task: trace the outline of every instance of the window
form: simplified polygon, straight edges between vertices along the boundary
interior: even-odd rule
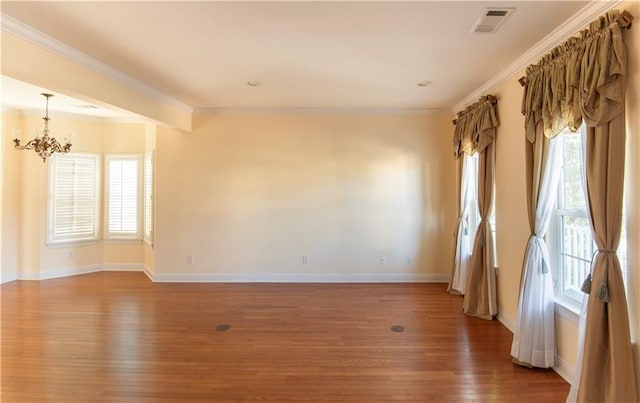
[[[469,212],[468,218],[468,222],[470,230],[468,235],[470,244],[473,246],[477,230],[480,223],[480,215],[478,203],[478,188],[479,154],[477,153],[470,156],[465,154],[466,161],[464,162],[470,164],[469,173],[471,179],[469,182],[469,188],[473,198],[472,208]],[[496,239],[495,203],[495,201],[491,206],[488,219],[493,235],[493,267],[498,268],[497,256]],[[493,196],[495,200],[495,183],[494,181]]]
[[[105,237],[112,239],[116,238],[125,239],[141,239],[141,183],[140,179],[141,161],[141,155],[106,155],[106,207],[105,218],[106,224]]]
[[[558,293],[576,302],[580,302],[583,294],[580,290],[582,283],[590,271],[591,260],[595,247],[592,236],[587,210],[583,184],[582,151],[581,132],[575,133],[565,130],[559,135],[562,149],[562,166],[557,199],[556,230],[559,238],[556,247],[556,260],[557,274],[555,284]]]
[[[143,227],[143,237],[144,241],[152,245],[153,243],[153,161],[154,156],[152,151],[151,151],[144,154],[144,181],[143,202],[144,206]]]
[[[465,235],[469,237],[469,243],[473,248],[473,245],[477,229],[480,222],[480,216],[478,208],[478,194],[477,190],[478,176],[478,153],[471,155],[464,154],[463,158],[465,158],[465,164],[468,164],[468,179],[467,184],[472,200],[471,208],[468,214],[468,224],[469,232]]]
[[[583,294],[580,289],[591,268],[591,262],[594,252],[597,248],[593,240],[591,228],[588,216],[584,187],[584,172],[582,160],[584,125],[579,132],[573,133],[566,129],[559,136],[562,152],[562,167],[558,190],[555,224],[552,222],[549,229],[549,247],[552,261],[555,260],[555,273],[554,282],[556,294],[560,299],[575,305],[582,301]],[[624,210],[623,213],[623,226],[618,254],[624,274],[626,265],[626,244]]]
[[[98,239],[99,183],[99,155],[93,154],[69,153],[71,154],[54,154],[51,158],[49,168],[50,181],[49,198],[49,214],[48,243],[55,243],[86,241],[94,241]]]

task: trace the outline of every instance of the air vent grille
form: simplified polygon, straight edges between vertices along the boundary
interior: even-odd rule
[[[498,29],[515,10],[514,8],[487,8],[472,28],[471,33],[495,33]]]
[[[492,17],[503,17],[507,15],[508,13],[508,11],[502,10],[490,10],[486,12],[485,16]]]

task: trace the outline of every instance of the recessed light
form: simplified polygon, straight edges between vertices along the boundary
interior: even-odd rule
[[[433,85],[433,82],[431,81],[422,81],[417,84],[420,87],[429,87]]]
[[[247,81],[247,85],[253,87],[257,87],[262,85],[263,84],[259,81]]]

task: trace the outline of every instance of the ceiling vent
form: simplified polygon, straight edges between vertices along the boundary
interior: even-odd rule
[[[515,10],[515,8],[487,8],[471,30],[471,33],[495,33],[498,29]]]

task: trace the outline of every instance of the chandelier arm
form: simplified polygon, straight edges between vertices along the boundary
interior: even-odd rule
[[[40,145],[41,141],[40,139],[33,139],[28,142],[24,145],[20,145],[20,140],[16,139],[14,139],[15,144],[15,148],[19,150],[27,150],[36,149],[41,146]]]

